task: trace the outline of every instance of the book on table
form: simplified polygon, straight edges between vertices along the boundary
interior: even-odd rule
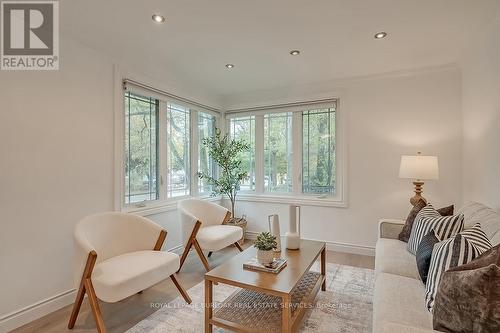
[[[276,259],[271,263],[268,265],[264,265],[258,262],[257,258],[255,257],[248,261],[243,264],[244,269],[261,271],[266,272],[274,273],[275,274],[280,272],[286,265],[286,259],[280,258]]]

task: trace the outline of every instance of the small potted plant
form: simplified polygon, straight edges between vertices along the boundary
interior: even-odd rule
[[[272,263],[274,259],[274,252],[273,250],[277,248],[276,236],[274,236],[268,232],[263,232],[258,235],[254,243],[254,246],[257,250],[257,260],[260,264],[264,265],[268,265]]]

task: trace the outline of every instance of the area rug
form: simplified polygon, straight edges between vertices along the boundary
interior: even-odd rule
[[[368,333],[372,331],[372,301],[374,278],[373,270],[342,265],[327,264],[327,288],[325,292],[319,291],[315,305],[312,309],[308,309],[303,320],[300,332],[323,333],[334,333],[338,332],[347,333],[364,332]],[[203,281],[187,291],[192,299],[193,303],[188,306],[180,296],[167,304],[151,304],[157,311],[127,331],[129,333],[142,333],[171,332],[196,333],[204,331],[204,286]],[[214,285],[214,302],[222,302],[238,289],[224,284]],[[215,327],[213,332],[225,333],[230,331]],[[318,271],[320,266],[316,263],[311,270]]]

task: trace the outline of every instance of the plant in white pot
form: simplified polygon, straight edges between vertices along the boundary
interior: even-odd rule
[[[254,246],[257,250],[257,261],[263,265],[267,265],[271,264],[274,260],[274,250],[277,246],[276,236],[274,236],[268,232],[263,232],[258,235],[254,243]]]

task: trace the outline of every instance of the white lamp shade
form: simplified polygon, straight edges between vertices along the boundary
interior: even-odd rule
[[[400,169],[399,174],[399,178],[403,178],[421,180],[431,180],[438,179],[439,177],[438,159],[437,156],[432,156],[414,155],[416,156],[403,155],[401,158]]]

